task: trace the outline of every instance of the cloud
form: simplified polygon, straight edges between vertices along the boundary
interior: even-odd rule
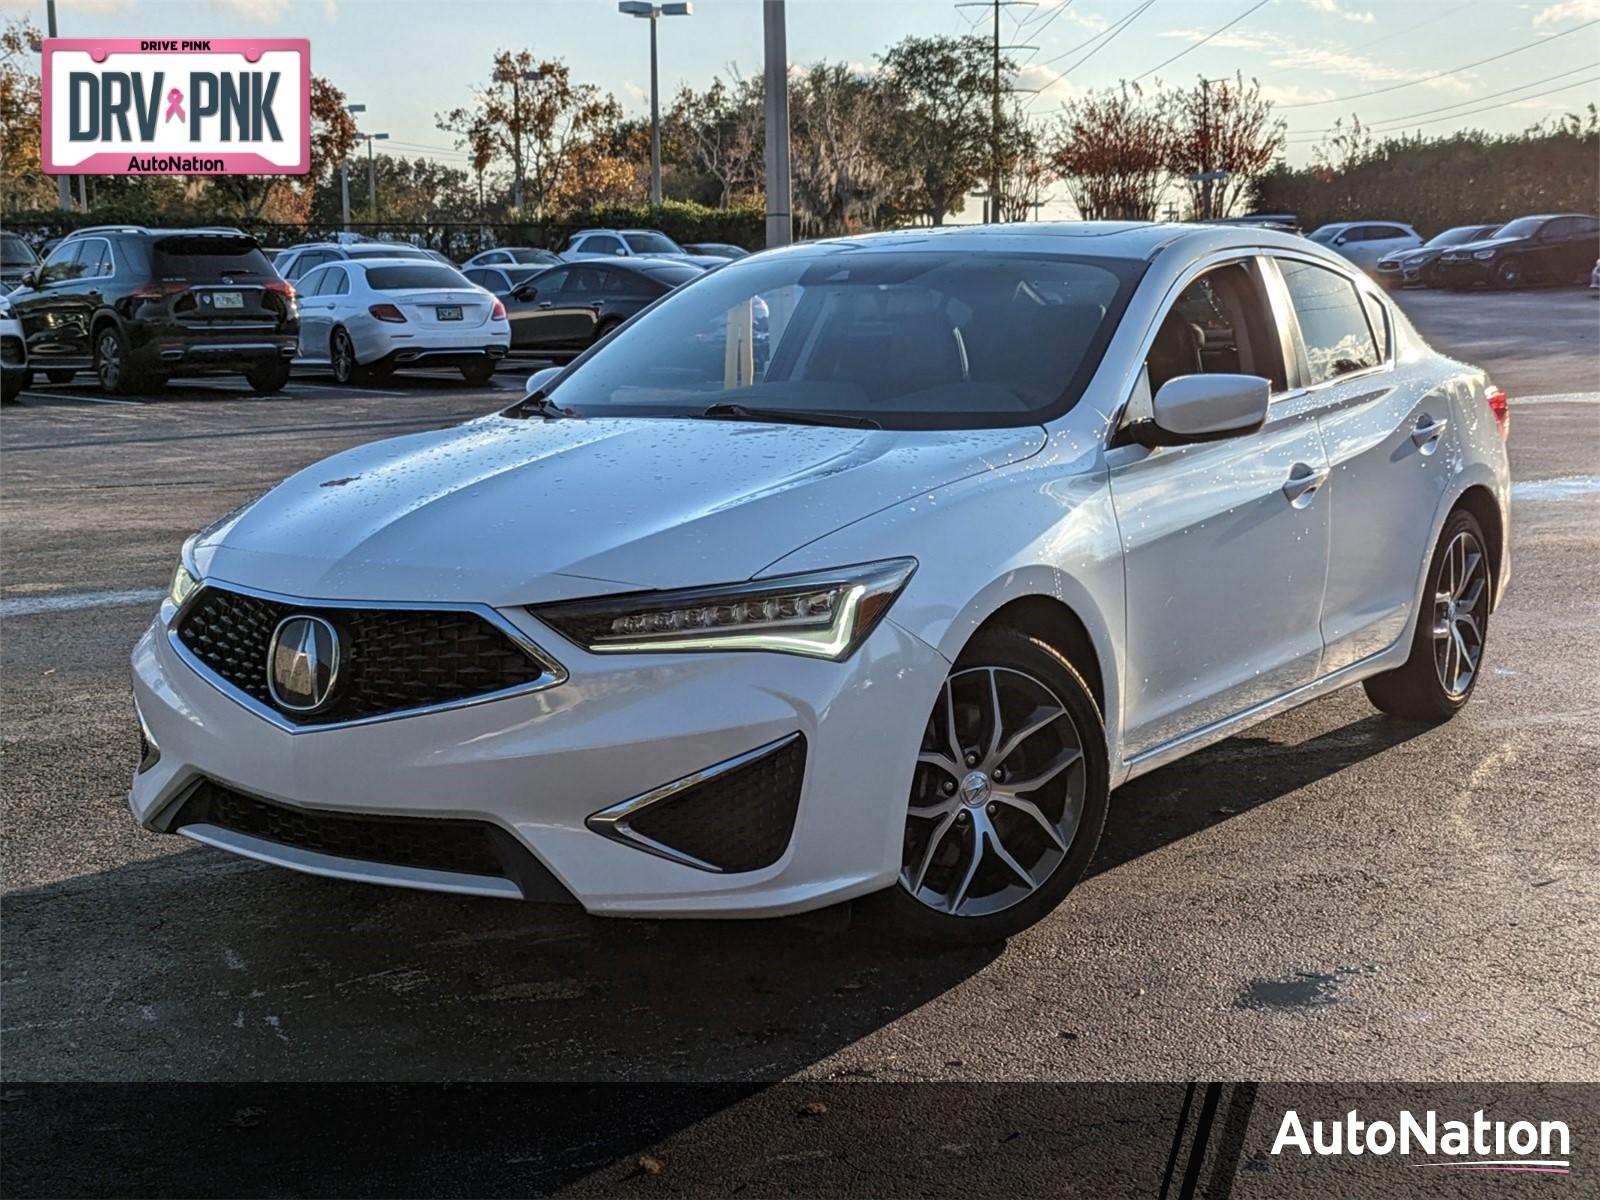
[[[1293,84],[1283,85],[1262,84],[1261,89],[1262,98],[1274,104],[1311,104],[1332,100],[1336,94],[1333,90],[1325,88],[1308,88]]]
[[[1021,68],[1014,77],[1014,86],[1039,93],[1037,100],[1045,110],[1053,109],[1066,102],[1085,93],[1088,89],[1059,75],[1055,69],[1037,64],[1030,64]]]
[[[126,13],[132,9],[133,0],[61,0],[61,7],[64,11],[96,15],[105,15]],[[0,0],[0,11],[13,11],[34,14],[43,7],[34,0]],[[75,36],[71,32],[62,36]]]
[[[1308,7],[1318,12],[1339,17],[1345,20],[1360,24],[1373,24],[1376,19],[1374,14],[1370,11],[1346,9],[1341,6],[1338,0],[1306,0]]]
[[[630,80],[625,80],[622,85],[623,93],[634,101],[640,103],[648,103],[649,93],[644,87]]]
[[[286,0],[211,0],[210,7],[226,15],[260,24],[273,24],[284,16],[288,6]]]
[[[1429,73],[1426,69],[1389,66],[1351,53],[1300,44],[1290,38],[1272,32],[1234,30],[1215,35],[1207,45],[1212,48],[1252,51],[1261,55],[1269,66],[1287,71],[1309,71],[1365,83],[1402,83],[1422,80]],[[1422,86],[1447,91],[1465,91],[1470,85],[1461,75],[1455,74],[1428,81]],[[1207,36],[1207,31],[1189,30],[1167,30],[1159,36],[1198,42]]]
[[[1548,5],[1535,14],[1533,22],[1535,28],[1579,18],[1600,18],[1600,0],[1561,0],[1561,2]]]

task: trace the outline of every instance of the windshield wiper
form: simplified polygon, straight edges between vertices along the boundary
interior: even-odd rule
[[[503,415],[514,418],[526,418],[536,414],[546,419],[561,419],[571,417],[572,413],[557,406],[542,392],[535,392],[504,411]]]
[[[875,429],[882,429],[881,424],[870,417],[824,412],[806,412],[793,410],[766,408],[751,408],[735,403],[716,403],[703,410],[702,416],[711,419],[731,419],[818,426],[836,426]]]

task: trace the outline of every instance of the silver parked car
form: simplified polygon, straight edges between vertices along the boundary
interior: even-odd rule
[[[1324,246],[1368,272],[1374,271],[1380,259],[1423,246],[1422,237],[1410,225],[1389,221],[1357,221],[1325,224],[1308,235],[1312,241]]]

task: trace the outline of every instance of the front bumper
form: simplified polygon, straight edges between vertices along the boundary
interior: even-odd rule
[[[920,737],[949,664],[926,644],[885,620],[850,660],[841,663],[761,652],[594,656],[565,641],[519,609],[500,614],[563,663],[570,676],[557,686],[482,703],[340,728],[287,730],[250,711],[190,666],[176,651],[160,618],[134,647],[135,704],[160,755],[134,778],[129,807],[145,827],[163,829],[203,779],[302,812],[476,821],[505,832],[589,912],[604,915],[739,917],[804,911],[889,886],[899,871],[906,800]],[[798,733],[806,751],[792,834],[776,863],[757,870],[716,873],[616,837],[591,817]],[[288,846],[213,826],[188,825],[178,832],[237,853],[309,872],[426,889],[510,896],[530,893],[468,875],[406,871],[387,863]]]
[[[1447,257],[1439,260],[1436,267],[1436,274],[1443,285],[1457,287],[1490,282],[1493,277],[1493,270],[1500,259],[1480,260],[1471,258],[1453,259]]]

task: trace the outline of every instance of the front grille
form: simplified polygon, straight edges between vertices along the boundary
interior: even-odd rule
[[[805,738],[796,736],[762,757],[670,795],[633,813],[626,821],[627,831],[728,873],[759,870],[779,861],[791,839],[798,807],[806,754]]]
[[[453,818],[409,817],[302,808],[276,803],[232,789],[213,780],[203,778],[188,792],[173,817],[162,826],[173,833],[187,825],[208,824],[290,848],[368,863],[510,879],[528,900],[573,903],[573,897],[533,855],[506,831],[486,821]]]
[[[208,586],[189,604],[175,630],[181,643],[212,671],[250,697],[281,712],[286,719],[300,725],[331,724],[465,700],[540,681],[548,675],[548,667],[527,654],[500,629],[474,612],[456,610],[332,608],[293,604]],[[268,685],[269,645],[278,623],[291,614],[312,614],[327,620],[340,633],[341,661],[333,695],[325,707],[311,714],[289,712],[274,704]]]

